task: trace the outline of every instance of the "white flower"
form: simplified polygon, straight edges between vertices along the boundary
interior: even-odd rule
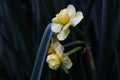
[[[77,25],[83,18],[83,13],[80,11],[76,12],[75,7],[72,5],[68,5],[67,8],[64,9],[60,11],[61,12],[57,14],[55,18],[52,19],[51,30],[55,33],[57,33],[57,38],[61,41],[65,40],[69,34],[70,33],[69,26],[73,26],[73,27]]]
[[[69,57],[68,58],[68,54],[67,56],[63,51],[64,51],[64,47],[57,41],[54,41],[53,38],[50,46],[49,46],[47,59],[46,60],[48,64],[51,69],[56,70],[61,66],[62,69],[67,73],[68,73],[68,68],[69,70],[72,66],[73,65]]]
[[[48,63],[50,68],[54,70],[56,70],[60,67],[61,63],[61,61],[58,55],[56,54],[52,54],[48,55],[46,60]]]

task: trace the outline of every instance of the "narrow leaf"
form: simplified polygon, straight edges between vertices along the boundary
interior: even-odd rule
[[[35,63],[32,74],[31,79],[32,80],[40,80],[42,71],[43,69],[43,67],[46,55],[49,43],[52,36],[51,28],[51,24],[49,24],[46,29],[43,35],[43,37],[39,46],[39,47],[36,58]]]

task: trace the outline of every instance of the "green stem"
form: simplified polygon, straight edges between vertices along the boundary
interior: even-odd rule
[[[72,45],[75,44],[82,44],[86,45],[85,42],[81,41],[73,41],[75,42],[71,42],[62,46],[67,47]]]
[[[87,35],[76,27],[71,27],[76,31],[74,32],[79,33],[79,37],[81,37],[84,41],[85,42],[87,43],[88,42],[88,38]]]
[[[77,47],[73,49],[66,53],[68,56],[80,50],[81,49],[83,48],[81,47]]]

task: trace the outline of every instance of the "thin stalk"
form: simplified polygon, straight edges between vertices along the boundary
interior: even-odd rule
[[[82,47],[78,46],[80,47],[77,47],[73,49],[66,53],[68,56],[82,49]]]
[[[86,45],[85,42],[81,41],[73,41],[75,42],[71,42],[62,46],[67,47],[68,47],[74,44],[82,44]]]

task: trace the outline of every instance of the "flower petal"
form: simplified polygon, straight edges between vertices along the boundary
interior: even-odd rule
[[[55,33],[59,33],[61,30],[62,29],[62,25],[56,23],[52,23],[51,26],[51,30]]]
[[[65,71],[63,72],[68,73],[68,69],[65,67],[61,65],[61,68]]]
[[[55,16],[52,20],[53,23],[57,23],[58,21],[56,17]]]
[[[70,4],[71,5],[66,6],[68,7],[66,8],[71,19],[72,18],[75,16],[76,12],[75,7],[74,6]]]
[[[59,56],[56,54],[50,54],[49,56],[48,54],[46,61],[51,69],[56,70],[60,67],[61,62]]]
[[[75,16],[75,17],[71,19],[72,25],[72,26],[76,26],[84,17],[82,12],[78,11]]]
[[[67,24],[63,26],[63,30],[65,30],[72,24],[70,22],[68,23]]]
[[[61,60],[62,64],[61,62],[61,68],[67,73],[68,73],[68,69],[70,69],[71,68],[73,64],[68,56],[69,55],[64,54],[61,56]]]
[[[63,54],[64,48],[59,42],[56,42],[54,45],[54,50],[57,52],[55,53],[61,56]]]
[[[66,67],[66,69],[70,69],[71,68],[73,64],[70,59],[67,55],[63,54],[61,58],[62,62],[61,66],[65,69]]]
[[[62,30],[57,36],[58,40],[62,41],[66,39],[70,32],[69,28],[65,29],[67,30]]]

